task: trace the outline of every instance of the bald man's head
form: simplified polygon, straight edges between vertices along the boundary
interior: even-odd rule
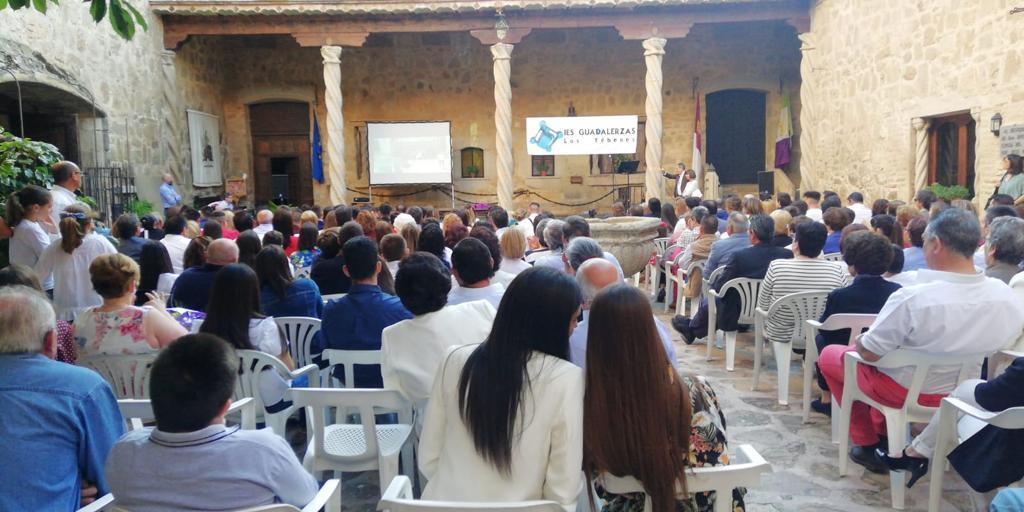
[[[222,238],[212,242],[207,249],[207,263],[212,265],[223,266],[233,263],[237,263],[239,254],[237,246],[233,240]]]
[[[583,293],[584,301],[589,304],[597,294],[606,287],[616,283],[620,280],[616,266],[609,261],[603,258],[593,258],[587,260],[580,265],[576,273],[576,279]]]
[[[273,220],[273,213],[269,210],[260,210],[257,214],[257,220],[258,224],[271,224]]]

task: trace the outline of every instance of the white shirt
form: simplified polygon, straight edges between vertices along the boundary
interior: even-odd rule
[[[490,280],[492,284],[499,284],[507,289],[508,287],[516,277],[516,274],[505,272],[503,268],[502,270],[495,271],[495,275]],[[455,283],[457,286],[457,281]]]
[[[35,267],[35,273],[42,280],[52,272],[54,280],[53,299],[58,319],[69,321],[73,321],[78,314],[90,307],[100,306],[103,299],[93,290],[88,267],[97,256],[117,253],[116,249],[105,237],[91,232],[83,238],[82,244],[69,254],[62,249],[60,239],[53,241],[42,254]]]
[[[985,354],[1009,347],[1024,330],[1024,305],[1008,285],[980,274],[969,275],[922,269],[917,271],[917,284],[901,288],[891,295],[869,330],[860,339],[861,346],[874,353],[880,355],[902,348],[933,354],[962,355],[977,358],[979,363]],[[956,369],[931,369],[924,383],[922,394],[948,394],[955,386]],[[880,369],[905,388],[909,388],[913,374],[912,368]]]
[[[809,208],[806,213],[806,216],[812,220],[818,222],[823,222],[823,216],[821,208]]]
[[[578,322],[577,326],[570,337],[570,359],[573,364],[585,369],[586,365],[586,359],[587,341],[589,330],[589,310],[584,310],[582,315],[583,319]],[[679,363],[675,351],[675,347],[668,330],[662,322],[655,317],[654,320],[659,337],[664,347],[669,361],[676,370],[679,371]]]
[[[20,264],[32,268],[36,265],[41,255],[56,237],[47,233],[39,222],[23,219],[15,228],[9,246],[9,259],[11,263]],[[44,291],[53,289],[53,279],[50,275],[41,277]]]
[[[224,200],[220,200],[212,203],[211,202],[209,206],[213,207],[216,210],[233,210],[234,206],[233,204]]]
[[[396,390],[413,403],[417,411],[421,413],[425,410],[438,367],[450,347],[483,342],[490,333],[496,310],[485,300],[455,305],[449,305],[437,311],[404,320],[383,329],[381,336],[382,363],[381,370],[384,388]],[[417,422],[422,423],[422,417],[418,415]]]
[[[285,503],[301,507],[311,501],[319,489],[312,475],[302,467],[288,443],[269,429],[244,430],[215,423],[199,431],[184,433],[169,433],[147,428],[127,432],[113,447],[107,459],[105,471],[111,492],[116,493],[117,505],[126,509],[156,512],[188,510],[232,510],[273,504],[276,497]]]
[[[702,193],[699,187],[697,179],[687,182],[685,186],[679,196],[685,198],[690,197],[702,198]]]
[[[393,278],[397,276],[398,271],[401,260],[396,260],[394,261],[388,261],[387,266]]]
[[[273,230],[273,227],[271,223],[264,224],[259,224],[252,230],[259,236],[261,241],[265,234]]]
[[[862,203],[850,203],[849,208],[854,212],[855,216],[853,223],[858,223],[866,225],[869,225],[872,215],[872,210]]]
[[[501,271],[510,274],[514,276],[532,267],[533,266],[521,259],[513,259],[503,258],[500,267]]]
[[[53,185],[50,191],[52,196],[52,200],[53,204],[51,213],[51,217],[55,226],[59,226],[60,218],[60,213],[64,212],[68,206],[78,202],[77,196],[70,190],[58,185]]]
[[[491,304],[496,311],[499,308],[500,302],[505,290],[505,286],[499,283],[492,283],[488,286],[480,288],[468,288],[461,286],[454,286],[448,296],[448,305],[455,305],[473,301],[486,301]]]
[[[534,500],[554,500],[568,511],[573,511],[583,486],[582,460],[584,372],[566,360],[534,352],[526,366],[528,385],[525,380],[512,439],[510,475],[503,474],[477,452],[470,432],[461,418],[458,389],[461,371],[476,344],[452,348],[438,370],[427,409],[419,449],[419,468],[429,481],[423,492],[423,500],[511,502]]]
[[[173,285],[179,275],[180,274],[168,273],[163,273],[158,276],[158,280],[157,291],[161,293],[170,294],[173,288]]]
[[[514,226],[521,231],[527,239],[535,234],[535,227],[533,221],[529,216]]]
[[[188,238],[178,234],[167,234],[160,242],[165,246],[169,254],[173,269],[175,274],[180,274],[184,271],[183,264],[184,254],[191,240]]]

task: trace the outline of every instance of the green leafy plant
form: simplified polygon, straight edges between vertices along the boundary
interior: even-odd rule
[[[154,208],[153,204],[150,202],[136,198],[129,202],[126,208],[126,212],[133,214],[140,218],[148,214],[153,212]]]
[[[474,165],[470,165],[466,167],[466,172],[467,176],[473,178],[480,177],[480,170],[478,166]]]
[[[55,146],[43,142],[20,138],[0,127],[0,202],[11,193],[27,185],[33,184],[47,188],[52,185],[53,180],[49,169],[50,165],[62,159],[61,155]]]
[[[969,199],[971,195],[967,188],[959,185],[946,186],[941,184],[936,183],[927,187],[939,198],[947,202],[950,202],[957,199]]]
[[[148,25],[144,17],[134,6],[123,0],[87,0],[90,4],[90,15],[94,21],[98,23],[107,17],[114,31],[125,40],[131,40],[135,34],[137,25],[144,30],[148,30]],[[17,10],[30,7],[41,13],[46,14],[50,3],[59,5],[58,0],[0,0],[0,10],[6,9]]]

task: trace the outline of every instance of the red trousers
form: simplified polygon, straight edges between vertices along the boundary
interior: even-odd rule
[[[857,384],[864,394],[883,405],[896,408],[901,407],[906,399],[908,390],[875,367],[864,365],[858,365]],[[881,412],[861,402],[855,402],[852,406],[850,432],[853,443],[860,446],[871,446],[877,444],[880,436],[886,435],[885,417]],[[844,382],[844,354],[856,348],[844,345],[831,345],[824,348],[819,357],[818,363],[820,370],[833,394],[841,404]],[[938,407],[945,394],[922,394],[919,397],[918,403],[925,406]]]

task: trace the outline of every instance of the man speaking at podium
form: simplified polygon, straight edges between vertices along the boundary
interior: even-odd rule
[[[666,178],[677,180],[674,189],[674,196],[685,198],[691,197],[702,198],[702,193],[699,188],[699,185],[696,179],[696,172],[692,170],[687,170],[684,163],[677,163],[678,174],[672,174],[663,171],[662,175]]]

